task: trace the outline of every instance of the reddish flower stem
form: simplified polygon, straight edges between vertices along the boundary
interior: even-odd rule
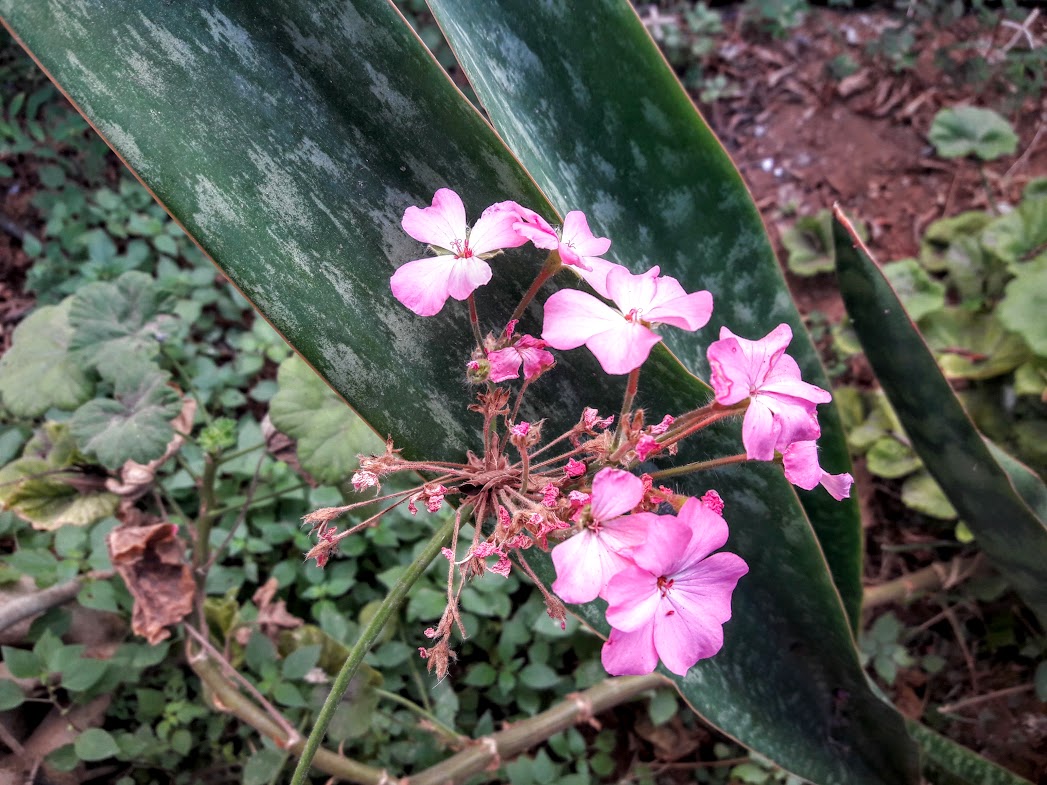
[[[748,458],[745,453],[706,461],[696,462],[649,473],[652,479],[661,479],[688,474],[700,471],[733,464],[746,462]]]
[[[527,307],[537,294],[543,284],[558,271],[562,266],[558,251],[554,249],[547,258],[542,268],[514,311],[509,321],[519,319]]]
[[[470,321],[471,326],[478,348],[483,349],[483,340],[479,324],[478,315],[474,295],[471,293],[468,297],[468,302]]]

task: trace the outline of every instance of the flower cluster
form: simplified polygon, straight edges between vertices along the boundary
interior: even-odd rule
[[[817,406],[830,400],[829,393],[801,380],[798,364],[785,352],[793,334],[784,323],[758,341],[738,337],[725,327],[708,349],[714,399],[691,410],[652,418],[634,405],[640,371],[666,326],[693,332],[709,324],[714,306],[709,291],[687,292],[679,281],[654,267],[638,275],[606,258],[611,240],[594,235],[583,212],[569,211],[559,229],[532,210],[510,201],[490,205],[470,229],[462,199],[450,189],[439,189],[428,207],[407,207],[402,224],[406,234],[430,247],[431,254],[399,266],[390,280],[393,296],[420,317],[438,314],[450,299],[468,302],[475,347],[465,362],[466,380],[480,388],[469,409],[483,417],[483,441],[462,463],[406,460],[389,442],[383,455],[363,456],[351,482],[357,491],[380,493],[382,477],[405,471],[424,475],[423,485],[306,515],[318,538],[308,556],[323,566],[346,536],[378,524],[385,513],[403,504],[412,512],[439,513],[446,502],[456,507],[452,541],[443,552],[448,561],[447,606],[438,624],[424,631],[431,644],[418,650],[430,668],[443,677],[454,657],[450,644],[453,631],[465,636],[458,600],[466,580],[488,573],[506,576],[516,567],[535,581],[552,619],[565,624],[567,604],[605,599],[610,630],[601,658],[611,674],[643,674],[662,664],[677,675],[720,650],[735,586],[749,568],[740,556],[720,550],[729,539],[723,499],[712,489],[699,498],[682,496],[657,481],[731,463],[777,461],[792,484],[810,490],[820,484],[838,500],[849,496],[851,476],[827,474],[819,463]],[[551,350],[568,351],[585,345],[608,375],[628,375],[620,416],[603,416],[590,406],[567,431],[549,436],[547,420],[520,419],[523,396],[558,362]],[[495,332],[482,330],[473,293],[492,279],[491,261],[504,250],[528,244],[548,252],[548,258],[514,312]],[[638,465],[678,455],[680,443],[716,421],[741,417],[742,454],[636,473]],[[568,268],[595,293],[565,287],[544,300],[541,336],[516,331],[521,316],[551,276]],[[521,554],[531,548],[550,550],[557,578],[547,589]],[[342,515],[379,503],[378,511],[340,532],[332,522]],[[472,541],[459,544],[460,529],[470,517],[474,523]],[[509,383],[519,379],[515,397]]]

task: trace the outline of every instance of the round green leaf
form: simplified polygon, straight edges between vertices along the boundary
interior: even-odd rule
[[[875,475],[887,478],[899,478],[911,473],[920,467],[921,463],[911,448],[892,436],[887,436],[877,440],[868,451],[866,455],[869,471]]]
[[[802,216],[790,227],[781,232],[781,240],[788,253],[787,264],[790,271],[801,276],[810,276],[834,270],[835,252],[832,240],[830,213],[825,209],[814,216]]]
[[[945,520],[954,520],[957,516],[957,512],[933,477],[924,470],[906,478],[902,486],[902,501],[908,507],[926,515]]]
[[[984,246],[1009,266],[1012,273],[1018,273],[1023,263],[1031,261],[1047,249],[1047,196],[1030,197],[1026,195],[1015,210],[994,219],[985,229],[981,238]]]
[[[884,265],[883,270],[885,275],[904,305],[909,316],[914,321],[919,321],[926,315],[944,307],[945,301],[945,285],[931,278],[915,259],[904,259]]]
[[[985,227],[992,220],[992,216],[983,211],[969,211],[949,218],[939,219],[928,226],[921,241],[920,262],[929,272],[941,272],[947,270],[946,253],[951,245],[962,239],[976,238]]]
[[[1042,262],[1025,268],[1007,285],[1004,298],[1000,303],[996,312],[1002,325],[1021,336],[1032,350],[1040,357],[1047,357],[1047,255]]]
[[[987,379],[1010,372],[1029,358],[1028,348],[1021,338],[1011,332],[992,313],[975,313],[962,308],[948,307],[930,314],[921,321],[923,336],[936,355],[943,372],[950,378]]]
[[[93,392],[93,383],[68,350],[73,333],[69,321],[71,301],[67,299],[57,306],[43,306],[34,311],[14,330],[12,347],[0,357],[0,393],[7,408],[15,415],[28,418],[40,416],[52,407],[71,411],[90,398]]]
[[[181,400],[177,392],[168,385],[169,376],[143,365],[128,369],[128,373],[117,377],[114,399],[94,399],[80,407],[70,420],[71,431],[86,453],[95,457],[106,467],[116,470],[129,460],[146,463],[163,455],[174,434],[171,422],[181,411]]]
[[[984,160],[993,160],[1004,155],[1014,154],[1017,146],[1018,138],[1009,122],[995,111],[969,106],[960,106],[940,110],[935,116],[928,136],[941,157],[950,158],[975,155]]]
[[[333,484],[345,479],[358,465],[357,456],[362,453],[381,452],[384,444],[353,411],[302,359],[295,355],[284,361],[278,371],[278,391],[270,403],[270,416],[277,429],[296,440],[296,450],[303,469],[319,481]]]
[[[25,699],[24,694],[19,686],[14,682],[8,679],[0,679],[0,711],[6,711],[17,707],[23,703]]]
[[[103,760],[117,755],[120,751],[116,742],[108,732],[99,728],[89,728],[79,735],[74,742],[74,748],[77,755],[81,760],[90,762]]]

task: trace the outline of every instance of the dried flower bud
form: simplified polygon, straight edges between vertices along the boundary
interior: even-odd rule
[[[565,473],[567,477],[575,478],[583,476],[586,471],[586,465],[584,462],[576,460],[572,458],[568,462],[564,469]]]

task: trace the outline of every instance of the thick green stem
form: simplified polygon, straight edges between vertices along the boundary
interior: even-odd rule
[[[547,280],[553,276],[562,266],[561,260],[558,251],[554,249],[548,256],[541,270],[510,317],[510,321],[519,320],[527,307]]]
[[[696,462],[649,473],[652,479],[660,479],[688,474],[696,472],[738,463],[743,463],[749,459],[745,453],[706,461]]]
[[[401,605],[410,589],[449,541],[455,526],[454,520],[450,520],[439,529],[416,559],[411,563],[393,587],[361,634],[336,678],[303,749],[290,785],[302,785],[306,780],[311,763],[319,748],[333,715],[365,656],[380,635],[385,625]]]

